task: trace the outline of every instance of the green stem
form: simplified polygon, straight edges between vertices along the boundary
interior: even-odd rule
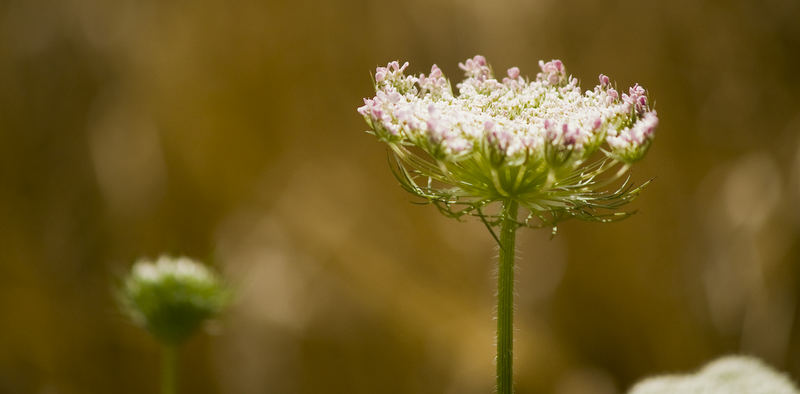
[[[513,200],[506,200],[503,205],[499,256],[497,308],[497,358],[496,362],[497,394],[512,394],[513,390],[512,374],[513,370],[513,323],[514,301],[514,276],[515,238],[517,227],[517,221],[518,203]]]
[[[161,383],[162,385],[161,394],[177,394],[177,345],[165,344],[162,351],[163,354],[162,359],[162,379]]]

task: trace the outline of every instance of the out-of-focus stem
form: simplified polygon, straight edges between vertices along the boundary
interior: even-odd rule
[[[162,352],[162,370],[161,393],[164,394],[177,394],[177,345],[169,344],[164,344]]]

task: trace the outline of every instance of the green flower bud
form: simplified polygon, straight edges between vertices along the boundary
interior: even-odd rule
[[[135,263],[130,273],[125,280],[120,293],[120,301],[125,311],[136,324],[146,329],[160,342],[170,345],[180,344],[193,334],[203,322],[219,314],[228,303],[230,293],[217,274],[203,265],[185,257],[175,259],[163,256],[154,261],[141,260]]]

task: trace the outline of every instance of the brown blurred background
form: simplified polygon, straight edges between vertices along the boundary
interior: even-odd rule
[[[462,79],[456,63],[479,52],[500,72],[515,64],[532,77],[540,59],[560,58],[588,89],[602,71],[626,87],[637,80],[652,92],[661,121],[656,144],[634,172],[635,179],[657,178],[635,205],[640,214],[614,225],[566,222],[552,241],[546,231],[520,231],[515,379],[519,393],[618,394],[647,374],[689,370],[728,352],[753,354],[800,380],[800,62],[800,2],[789,0],[743,1],[555,1],[410,0],[393,2],[73,0],[5,0],[0,5],[0,393],[154,393],[157,388],[158,349],[150,338],[120,316],[111,294],[114,284],[136,258],[164,253],[188,255],[214,264],[238,287],[238,301],[207,335],[196,336],[184,349],[180,374],[184,393],[368,393],[463,394],[492,392],[494,371],[493,264],[496,248],[480,222],[457,223],[439,216],[432,207],[413,206],[388,171],[385,148],[368,134],[355,109],[371,92],[370,71],[391,60],[410,60],[413,73],[425,72],[436,62],[454,82]]]

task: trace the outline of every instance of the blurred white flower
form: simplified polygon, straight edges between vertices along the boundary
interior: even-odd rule
[[[757,359],[751,357],[737,356],[727,356],[714,361],[695,374],[691,375],[664,376],[647,379],[637,384],[630,390],[629,394],[795,394],[799,393],[792,381],[784,375],[772,369]]]

